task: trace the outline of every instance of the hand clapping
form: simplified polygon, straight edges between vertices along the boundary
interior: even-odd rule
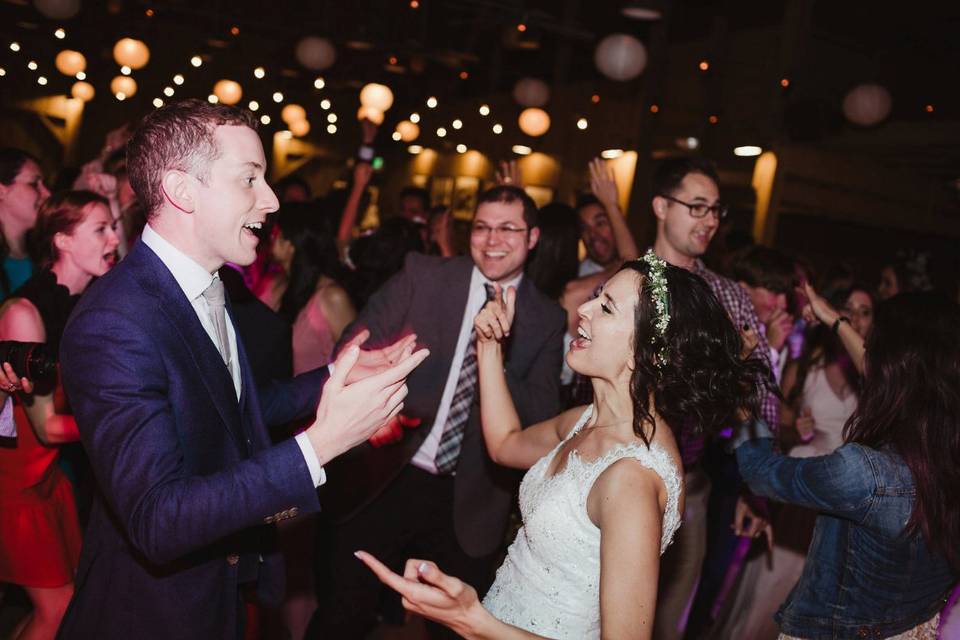
[[[495,292],[494,299],[488,302],[478,314],[474,321],[474,325],[478,342],[500,342],[510,335],[510,330],[515,315],[516,297],[516,291],[515,287],[509,287],[504,297],[500,284],[494,284]]]

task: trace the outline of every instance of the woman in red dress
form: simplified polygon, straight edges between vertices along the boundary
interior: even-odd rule
[[[79,556],[81,536],[70,482],[57,465],[58,444],[79,440],[75,421],[68,411],[58,380],[36,381],[33,393],[20,392],[16,397],[14,413],[17,427],[17,438],[0,446],[0,581],[23,585],[35,609],[15,629],[14,639],[53,638],[73,591],[73,582]],[[77,299],[93,278],[102,275],[113,265],[118,240],[107,200],[90,192],[73,191],[51,196],[41,208],[34,233],[41,269],[0,306],[0,339],[46,343],[49,352],[56,355],[66,321]]]

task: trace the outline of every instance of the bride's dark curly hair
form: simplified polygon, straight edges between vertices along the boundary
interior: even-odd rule
[[[650,267],[643,259],[624,263],[622,270],[633,270],[642,275],[639,299],[635,312],[634,345],[634,365],[630,386],[634,407],[633,430],[648,446],[655,430],[653,411],[665,420],[679,438],[681,431],[715,435],[722,429],[756,417],[759,408],[760,392],[769,376],[767,366],[757,358],[742,359],[742,337],[705,281],[687,270],[670,265],[664,268],[668,291],[669,324],[665,336],[661,337],[656,331],[656,307],[649,281]],[[659,354],[663,354],[667,362],[659,364]]]

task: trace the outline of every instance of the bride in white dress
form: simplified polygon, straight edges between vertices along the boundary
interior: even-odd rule
[[[401,577],[364,551],[356,553],[384,583],[401,593],[405,608],[446,625],[466,638],[649,638],[652,633],[660,558],[681,523],[683,492],[680,456],[673,429],[702,427],[711,431],[733,423],[744,397],[754,395],[756,368],[740,360],[741,339],[706,284],[697,276],[667,265],[650,252],[641,260],[630,262],[606,283],[599,297],[581,306],[579,334],[566,358],[572,369],[592,378],[594,402],[523,430],[507,389],[502,352],[514,316],[515,292],[511,287],[502,301],[499,295],[475,318],[482,430],[490,458],[499,465],[528,470],[519,489],[522,526],[482,604],[473,588],[426,561],[410,559]]]

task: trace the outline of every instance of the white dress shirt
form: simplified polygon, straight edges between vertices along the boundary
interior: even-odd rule
[[[12,396],[8,395],[0,412],[0,437],[5,437],[12,438],[17,436],[17,432],[13,409],[13,401]]]
[[[144,228],[141,238],[142,242],[153,251],[169,270],[192,306],[202,326],[216,349],[217,343],[216,330],[210,317],[209,306],[202,294],[218,276],[216,272],[211,273],[162,237],[148,223]],[[296,435],[296,440],[301,450],[315,486],[323,485],[326,480],[325,472],[305,432]],[[241,394],[241,376],[236,331],[228,313],[226,323],[230,353],[238,355],[231,358],[230,371],[238,401]]]
[[[411,461],[413,465],[432,474],[438,474],[435,459],[454,395],[473,326],[474,320],[487,301],[485,284],[492,284],[481,273],[475,265],[471,277],[469,293],[462,321],[456,348],[434,423],[431,427],[429,433]],[[523,273],[501,285],[503,292],[510,286],[519,288]]]

